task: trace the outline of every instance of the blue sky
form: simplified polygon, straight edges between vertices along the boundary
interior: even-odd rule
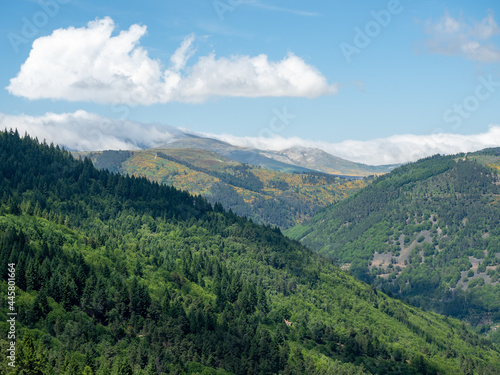
[[[9,0],[1,4],[0,43],[0,124],[4,127],[13,124],[35,135],[75,148],[70,138],[90,138],[78,148],[101,148],[124,147],[145,132],[156,134],[168,125],[196,132],[215,135],[238,144],[275,148],[296,145],[316,146],[352,159],[377,163],[408,160],[434,152],[457,152],[499,144],[500,58],[499,1],[330,1],[210,0],[161,1]],[[159,141],[145,139],[135,145],[157,145]],[[91,135],[97,131],[105,134],[93,143]],[[113,124],[103,131],[102,122]],[[418,152],[407,153],[414,146]]]

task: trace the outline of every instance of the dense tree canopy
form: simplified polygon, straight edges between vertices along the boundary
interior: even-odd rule
[[[385,291],[393,293],[417,306],[465,319],[475,324],[487,322],[500,315],[500,286],[498,282],[500,275],[500,215],[498,173],[499,149],[492,149],[468,155],[435,156],[401,167],[386,175],[380,177],[372,184],[351,198],[325,209],[308,223],[290,230],[287,235],[300,240],[307,246],[333,258],[339,264],[350,264],[351,272],[359,278],[368,282],[373,282]]]
[[[200,198],[146,180],[97,170],[89,160],[79,161],[63,150],[11,132],[2,132],[0,137],[0,271],[3,277],[0,286],[0,310],[7,313],[7,265],[15,262],[17,287],[16,306],[18,314],[15,374],[352,374],[372,373],[387,374],[438,374],[472,371],[493,374],[500,372],[500,355],[495,345],[481,338],[458,321],[422,311],[389,297],[347,275],[325,258],[284,237],[279,229],[256,225]],[[8,324],[4,320],[0,324],[2,352],[6,353]],[[7,373],[7,360],[4,354],[0,359],[1,373]]]

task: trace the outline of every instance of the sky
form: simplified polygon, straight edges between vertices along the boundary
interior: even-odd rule
[[[440,1],[390,0],[386,1],[208,0],[161,1],[5,0],[0,7],[0,127],[18,130],[74,150],[127,149],[156,147],[171,140],[181,131],[210,136],[243,146],[277,149],[295,146],[317,147],[341,157],[369,164],[386,164],[406,162],[437,153],[469,152],[486,147],[500,146],[500,2],[492,0],[477,2],[456,0]]]

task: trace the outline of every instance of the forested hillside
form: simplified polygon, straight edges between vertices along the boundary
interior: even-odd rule
[[[15,264],[17,285],[16,298],[17,323],[16,369],[8,369],[6,356],[8,324],[4,318],[0,323],[1,373],[10,374],[309,374],[499,374],[500,354],[496,345],[480,337],[459,321],[423,311],[393,299],[346,274],[325,258],[284,237],[278,229],[257,225],[224,211],[220,205],[211,206],[205,200],[143,178],[127,177],[95,169],[90,160],[76,161],[69,153],[12,132],[0,133],[0,271],[3,277],[0,286],[0,310],[5,318],[8,310],[7,287],[8,264]]]
[[[304,169],[300,172],[283,172],[253,166],[235,161],[210,151],[195,149],[171,148],[134,151],[109,151],[85,153],[77,153],[78,156],[88,156],[97,168],[142,177],[205,197],[212,204],[220,202],[225,209],[253,220],[254,222],[277,226],[283,229],[289,228],[310,218],[321,208],[345,198],[371,182],[370,178],[349,179]]]
[[[305,225],[296,227],[288,232],[289,237],[300,239],[303,244],[334,259],[336,263],[343,265],[359,278],[369,282],[373,282],[384,290],[396,294],[415,305],[464,319],[476,324],[489,324],[500,321],[500,189],[498,171],[500,149],[492,149],[468,155],[436,156],[401,167],[387,175],[380,177],[372,184],[348,200],[327,208]]]

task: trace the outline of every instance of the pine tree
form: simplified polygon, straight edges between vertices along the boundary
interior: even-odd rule
[[[44,363],[42,363],[42,359],[40,354],[36,352],[33,339],[30,333],[28,331],[20,342],[18,352],[17,350],[18,355],[16,359],[16,364],[20,371],[19,374],[28,375],[42,375],[44,372]]]
[[[96,373],[96,375],[111,375],[111,373],[108,364],[105,362],[107,361],[103,359],[99,368]]]
[[[305,364],[304,357],[301,350],[299,348],[295,348],[293,352],[293,358],[295,362],[295,365],[293,369],[294,370],[294,374],[299,375],[305,374]]]
[[[147,315],[147,311],[151,303],[151,298],[146,287],[140,284],[139,283],[136,278],[134,278],[130,290],[130,308],[131,312],[141,316],[146,317]]]
[[[127,358],[125,357],[117,358],[113,367],[113,370],[112,375],[133,375],[133,371],[131,366]]]
[[[68,355],[66,359],[66,363],[64,375],[80,375],[80,370],[79,365],[75,358],[71,357]]]
[[[145,369],[145,375],[158,375],[158,373],[156,367],[155,361],[152,359],[151,358],[148,365]]]
[[[34,316],[33,317],[35,321],[35,322],[44,317],[48,314],[50,309],[48,304],[46,288],[43,288],[38,292],[33,305],[33,312]]]

